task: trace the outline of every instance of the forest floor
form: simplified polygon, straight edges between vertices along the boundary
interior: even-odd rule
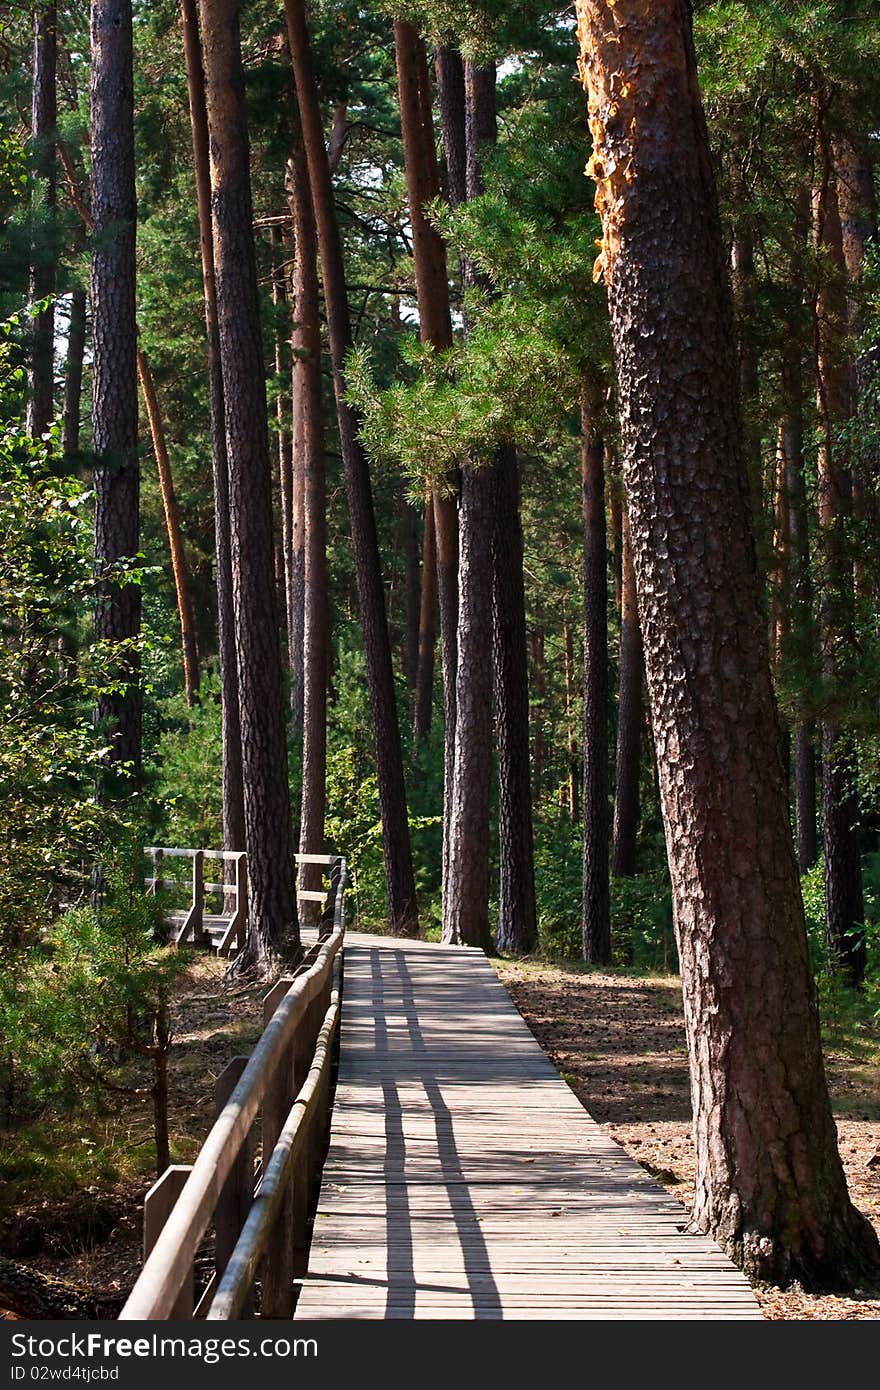
[[[573,962],[563,965],[495,960],[493,964],[539,1043],[589,1112],[625,1150],[688,1208],[693,1197],[694,1167],[688,1069],[680,986],[678,977],[600,973]],[[880,1229],[880,1162],[869,1163],[880,1151],[880,1031],[843,1017],[826,1030],[826,1068],[845,1169],[853,1202]],[[880,1289],[855,1297],[807,1295],[797,1286],[784,1291],[759,1286],[755,1291],[766,1319],[880,1319]]]
[[[539,1042],[592,1115],[641,1164],[686,1205],[692,1195],[693,1169],[687,1065],[678,978],[589,971],[577,964],[494,961],[497,970]],[[144,1195],[152,1182],[152,1124],[149,1100],[113,1097],[65,1115],[43,1115],[4,1137],[0,1165],[0,1254],[91,1289],[128,1290],[141,1266],[140,1219]],[[175,1037],[170,1070],[172,1161],[191,1162],[212,1123],[214,1081],[234,1054],[250,1052],[260,1030],[262,987],[223,986],[225,963],[207,955],[196,957],[179,982],[173,1021]],[[880,1143],[880,1035],[843,1025],[831,1035],[826,1054],[844,1161],[854,1201],[880,1227],[880,1165],[868,1166]],[[880,1319],[880,1292],[858,1298],[812,1297],[797,1290],[757,1290],[765,1317],[777,1319]]]

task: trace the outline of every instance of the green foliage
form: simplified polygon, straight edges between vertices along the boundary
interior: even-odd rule
[[[65,1105],[112,1091],[135,1095],[151,1091],[155,1084],[154,1069],[170,1044],[168,1006],[174,981],[187,964],[187,953],[163,946],[162,901],[144,893],[142,883],[142,852],[137,841],[114,853],[103,869],[104,889],[97,905],[76,907],[60,915],[0,988],[4,1043],[0,1063],[0,1090],[7,1124],[18,1116],[51,1103]]]

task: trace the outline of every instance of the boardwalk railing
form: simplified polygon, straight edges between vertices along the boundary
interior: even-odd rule
[[[191,903],[187,910],[170,912],[170,919],[176,944],[197,943],[210,940],[219,955],[228,955],[232,949],[242,949],[245,940],[247,919],[247,854],[237,851],[150,846],[145,851],[153,860],[153,873],[144,882],[148,890],[157,893],[170,887],[191,886]],[[165,863],[168,859],[189,861],[192,867],[186,881],[164,876]],[[221,862],[224,867],[225,883],[205,881],[204,868],[205,860]],[[209,893],[222,895],[222,911],[218,913],[207,912],[205,898]],[[226,877],[226,865],[232,866]]]
[[[303,1272],[308,1245],[307,1223],[312,1185],[317,1179],[328,1122],[333,1039],[338,1025],[341,952],[345,929],[344,902],[346,863],[342,857],[320,857],[331,870],[331,884],[317,940],[297,975],[280,979],[264,997],[264,1030],[250,1058],[234,1058],[216,1082],[217,1119],[191,1168],[171,1166],[146,1196],[144,1219],[145,1265],[120,1315],[121,1320],[253,1317],[253,1284],[261,1278],[261,1317],[288,1317],[292,1314],[294,1273]],[[194,1307],[194,1262],[213,1219],[215,1240],[214,1273]],[[255,1173],[252,1153],[253,1133],[261,1109],[262,1168]]]

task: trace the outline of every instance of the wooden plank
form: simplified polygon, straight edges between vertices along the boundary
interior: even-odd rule
[[[348,935],[341,1029],[341,1059],[330,1141],[312,1239],[309,1270],[297,1302],[296,1318],[392,1317],[397,1318],[761,1318],[746,1279],[711,1240],[685,1233],[686,1212],[593,1121],[543,1053],[481,952],[398,939]]]
[[[215,1214],[215,1280],[220,1281],[224,1273],[250,1209],[254,1193],[253,1140],[250,1132],[241,1146],[236,1160],[218,1198]],[[215,1082],[215,1117],[219,1118],[238,1084],[247,1065],[247,1056],[234,1057]],[[253,1300],[250,1296],[246,1301],[244,1316],[253,1316]]]

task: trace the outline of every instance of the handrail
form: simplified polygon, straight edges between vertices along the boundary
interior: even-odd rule
[[[345,929],[344,894],[346,867],[344,858],[339,857],[332,930],[320,941],[314,963],[295,978],[265,1028],[239,1080],[201,1148],[187,1180],[119,1316],[121,1320],[167,1319],[172,1312],[228,1179],[246,1142],[260,1105],[288,1052],[309,1005],[328,985],[333,962],[341,948]],[[268,1172],[273,1155],[264,1155],[264,1176]]]
[[[238,1241],[206,1315],[208,1320],[231,1320],[239,1317],[250,1291],[293,1170],[307,1136],[307,1126],[325,1073],[332,1040],[338,1024],[341,960],[338,954],[334,962],[331,998],[317,1041],[312,1065],[283,1125]]]

